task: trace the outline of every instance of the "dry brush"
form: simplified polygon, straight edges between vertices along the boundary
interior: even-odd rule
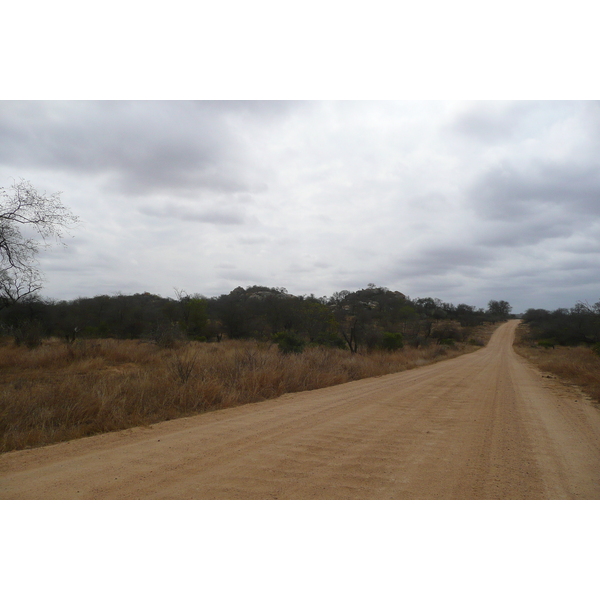
[[[577,386],[595,402],[600,404],[600,357],[591,347],[581,346],[540,345],[533,340],[527,325],[521,324],[517,330],[514,347],[519,354],[534,364],[542,371],[552,374],[569,383]]]
[[[21,348],[6,340],[0,347],[0,452],[43,445],[136,426],[148,426],[152,423],[277,397],[283,394],[321,388],[363,378],[394,373],[476,350],[476,344],[460,343],[450,347],[433,344],[425,348],[406,348],[398,352],[375,351],[363,354],[353,354],[341,349],[312,347],[299,354],[281,354],[275,345],[249,341],[228,341],[212,344],[191,342],[168,348],[137,340],[80,340],[71,345],[52,339],[34,349]],[[482,336],[487,339],[492,332],[489,328]]]

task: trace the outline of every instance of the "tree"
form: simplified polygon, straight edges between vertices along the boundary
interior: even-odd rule
[[[505,320],[509,318],[512,308],[510,304],[506,301],[502,300],[499,301],[491,300],[488,303],[488,311],[489,315],[500,320]]]
[[[208,304],[207,300],[198,294],[189,295],[183,290],[174,289],[179,303],[180,315],[180,325],[187,335],[193,338],[198,339],[204,336],[205,330],[208,320],[207,310]]]
[[[64,229],[77,223],[78,219],[60,202],[60,193],[49,195],[38,192],[28,181],[22,180],[8,189],[0,188],[0,302],[3,307],[13,304],[23,298],[35,295],[42,287],[42,275],[38,269],[36,257],[41,248],[48,247],[51,239],[62,239]]]

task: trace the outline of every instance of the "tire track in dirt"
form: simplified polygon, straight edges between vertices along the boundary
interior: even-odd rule
[[[353,382],[321,390],[292,394],[273,400],[121,432],[117,432],[43,448],[13,452],[0,456],[0,498],[60,498],[119,499],[168,498],[225,499],[337,499],[600,498],[600,411],[565,386],[544,378],[511,349],[517,321],[500,326],[484,350],[402,373]]]

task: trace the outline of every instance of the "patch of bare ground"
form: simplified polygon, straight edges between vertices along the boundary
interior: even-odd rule
[[[142,426],[219,409],[271,399],[287,393],[318,389],[356,380],[399,372],[469,353],[486,344],[496,326],[490,324],[469,333],[468,341],[446,346],[433,343],[421,348],[407,347],[397,352],[375,351],[356,355],[339,349],[319,347],[308,348],[301,354],[281,354],[275,345],[250,341],[228,341],[212,344],[191,342],[169,349],[138,340],[80,340],[70,345],[52,339],[32,350],[6,342],[0,346],[0,451],[4,452],[55,443],[107,432]]]
[[[520,324],[516,331],[514,348],[517,353],[528,360],[544,373],[545,378],[557,378],[568,385],[577,387],[581,392],[595,403],[600,406],[600,356],[594,353],[591,348],[581,347],[556,346],[547,348],[538,346],[531,338],[528,328],[525,324]]]

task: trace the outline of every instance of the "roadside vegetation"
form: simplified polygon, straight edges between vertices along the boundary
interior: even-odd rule
[[[595,402],[600,404],[600,302],[592,305],[588,303],[578,303],[571,309],[559,309],[553,312],[541,309],[530,309],[524,314],[522,323],[517,330],[514,349],[545,372],[550,373],[569,383],[577,386]]]
[[[466,339],[448,344],[437,343],[434,338],[418,347],[410,346],[395,350],[375,349],[353,354],[348,349],[319,345],[306,346],[301,352],[283,350],[279,344],[254,340],[225,340],[221,342],[175,341],[168,344],[145,340],[79,339],[71,343],[57,338],[46,339],[31,349],[24,344],[17,345],[12,338],[5,338],[0,347],[0,448],[3,452],[48,444],[136,426],[148,426],[152,423],[277,397],[283,394],[320,388],[363,378],[398,372],[474,351],[486,343],[497,324],[492,323],[475,328],[464,328],[456,324],[456,332]]]
[[[461,341],[462,333],[455,329],[456,324],[463,328],[507,319],[510,315],[510,305],[503,301],[490,301],[487,311],[464,304],[455,305],[430,297],[412,299],[399,292],[369,284],[367,288],[352,292],[345,290],[334,293],[331,297],[297,296],[290,294],[283,288],[271,288],[263,286],[238,287],[227,294],[210,298],[175,289],[175,298],[165,298],[151,293],[103,295],[66,301],[57,301],[32,295],[5,306],[0,312],[0,331],[29,347],[33,347],[47,337],[57,337],[65,340],[109,338],[151,340],[163,345],[183,340],[217,342],[225,339],[271,341],[277,336],[292,345],[303,347],[311,344],[349,349],[352,353],[386,347],[414,346],[446,340],[448,344]]]

